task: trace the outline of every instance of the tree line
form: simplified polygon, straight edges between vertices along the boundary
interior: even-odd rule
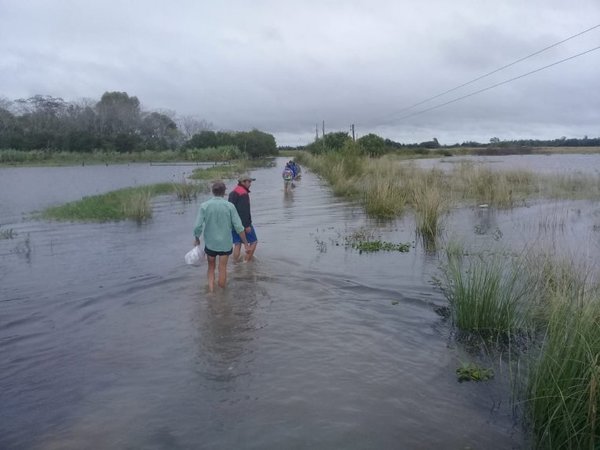
[[[105,92],[99,101],[87,100],[68,102],[60,98],[44,95],[38,95],[25,99],[10,100],[0,98],[0,149],[65,151],[70,152],[114,151],[122,153],[149,150],[154,151],[213,147],[223,145],[234,145],[251,157],[257,157],[278,154],[274,136],[255,129],[251,131],[213,131],[211,123],[191,116],[178,117],[171,112],[146,111],[141,107],[139,99],[124,92]]]
[[[435,136],[432,140],[415,143],[400,143],[371,133],[359,138],[354,141],[348,132],[333,132],[315,139],[310,145],[299,148],[309,151],[314,154],[318,154],[329,151],[339,151],[351,147],[363,154],[371,156],[378,156],[388,153],[406,150],[410,150],[414,152],[425,152],[431,149],[448,149],[465,147],[478,149],[482,154],[491,153],[513,152],[524,153],[531,152],[534,147],[589,147],[600,146],[600,138],[590,138],[586,136],[581,139],[563,137],[551,140],[541,140],[527,139],[502,141],[496,137],[491,138],[489,143],[483,143],[471,141],[449,145],[441,145]]]

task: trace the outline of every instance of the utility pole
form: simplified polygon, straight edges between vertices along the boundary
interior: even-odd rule
[[[318,133],[318,125],[317,123],[315,127],[316,135],[315,141],[318,141],[319,136]]]
[[[352,137],[353,143],[355,140],[355,126],[353,123],[351,126]]]
[[[323,145],[323,149],[325,149],[325,122],[323,119],[322,126],[322,137]]]

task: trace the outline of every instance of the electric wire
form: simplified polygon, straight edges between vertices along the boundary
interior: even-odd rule
[[[498,72],[515,65],[527,59],[542,53],[548,50],[600,27],[600,23],[596,25],[548,46],[544,48],[494,70],[455,87],[433,96],[425,99],[419,102],[395,112],[394,114],[398,114],[416,107],[447,94],[469,85]]]
[[[475,95],[492,89],[497,87],[519,79],[565,62],[592,52],[600,49],[600,45],[596,47],[566,58],[517,76],[492,85],[440,104],[432,106],[432,107],[396,118],[394,121],[398,121],[424,113],[456,102]]]

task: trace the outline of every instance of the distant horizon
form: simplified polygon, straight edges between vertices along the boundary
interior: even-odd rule
[[[394,138],[382,133],[387,131],[394,135],[397,131],[384,127],[376,127],[375,131],[361,132],[360,124],[355,124],[355,134],[356,138],[372,133],[400,144],[408,145],[417,144],[437,139],[441,146],[450,146],[461,145],[468,142],[475,142],[479,144],[488,145],[491,138],[497,137],[502,142],[509,142],[523,140],[546,141],[553,141],[563,138],[581,140],[586,138],[595,140],[599,135],[583,134],[579,136],[570,136],[562,134],[556,137],[523,137],[515,136],[502,138],[498,136],[483,137],[479,135],[462,138],[445,138],[439,136],[450,135],[454,136],[457,132],[449,132],[441,129],[437,136],[434,130],[426,130],[434,133],[427,138],[426,132],[412,130],[410,135],[421,135],[419,139],[407,137]],[[298,147],[310,145],[315,139],[317,129],[320,138],[322,134],[323,121],[314,124],[311,132],[297,133],[278,133],[256,127],[252,127],[245,129],[232,129],[225,127],[218,127],[210,120],[197,114],[181,115],[175,109],[151,108],[137,94],[131,94],[126,91],[115,90],[102,92],[124,92],[130,97],[136,97],[140,102],[141,111],[147,113],[157,112],[166,114],[175,120],[190,116],[211,125],[210,131],[233,132],[242,132],[256,129],[273,135],[278,143],[281,139],[285,143],[277,144],[278,147]],[[68,104],[79,104],[83,102],[99,102],[103,94],[96,98],[88,97],[68,98],[46,94],[37,93],[31,96],[11,99],[0,94],[0,107],[7,102],[12,103],[37,97],[60,99]],[[346,132],[350,137],[352,132],[340,129],[327,130],[328,124],[325,120],[326,133]],[[350,131],[350,126],[346,127]]]
[[[354,123],[357,137],[372,133],[400,142],[422,142],[436,138],[444,146],[467,141],[488,142],[493,136],[503,140],[595,136],[600,135],[600,1],[580,0],[575,3],[558,0],[506,0],[502,3],[432,0],[418,2],[383,0],[343,0],[292,2],[227,0],[223,2],[198,2],[182,0],[174,8],[157,1],[48,2],[33,1],[0,1],[0,95],[16,99],[29,97],[41,92],[63,98],[99,98],[103,92],[126,92],[138,97],[146,110],[175,111],[181,116],[198,115],[222,130],[261,130],[272,134],[281,145],[307,145],[325,120],[326,131],[348,131]]]

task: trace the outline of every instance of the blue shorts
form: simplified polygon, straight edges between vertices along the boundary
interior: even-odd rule
[[[251,244],[255,242],[257,242],[257,238],[255,230],[253,226],[254,225],[250,225],[251,230],[250,232],[246,232],[246,237],[247,241]],[[235,230],[232,230],[232,236],[234,245],[241,244],[242,242],[238,233],[235,232]]]
[[[205,247],[205,254],[212,257],[220,256],[231,255],[233,250],[233,249],[224,252],[222,251],[214,251],[209,249]]]

